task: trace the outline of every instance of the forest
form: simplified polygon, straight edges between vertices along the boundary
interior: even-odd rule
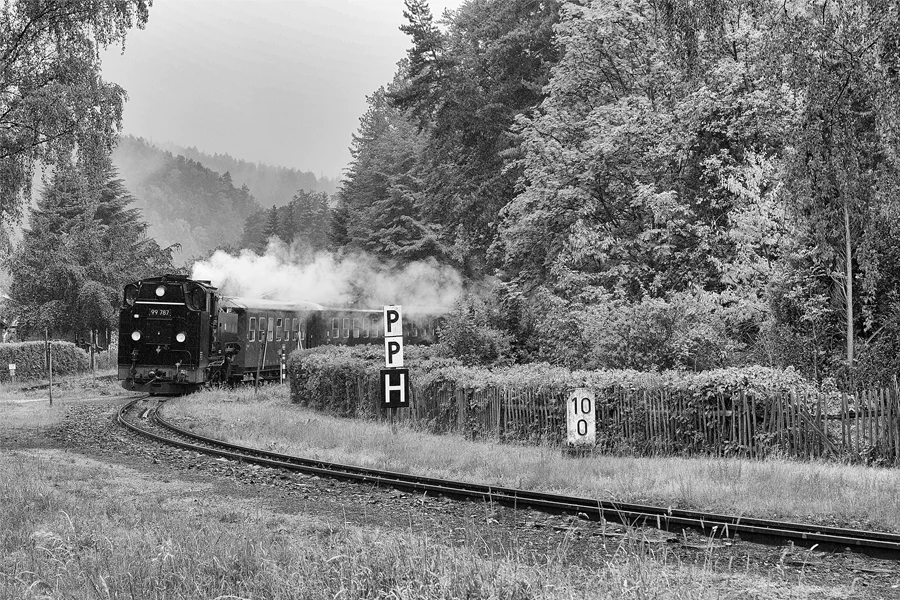
[[[900,64],[900,3],[895,1],[637,0],[564,2],[523,0],[468,0],[456,11],[434,16],[426,0],[406,0],[403,29],[411,44],[392,81],[372,93],[352,144],[353,160],[341,187],[335,212],[335,243],[404,262],[431,255],[458,267],[472,280],[490,278],[494,283],[490,298],[472,299],[456,310],[457,324],[478,323],[469,334],[486,336],[472,360],[545,361],[577,368],[704,369],[755,364],[795,368],[809,378],[884,380],[896,374],[900,341],[900,276],[897,238]]]
[[[473,292],[449,316],[447,344],[470,362],[505,363],[544,361],[565,367],[695,371],[752,365],[791,368],[813,380],[884,382],[895,377],[900,346],[900,248],[896,223],[900,130],[900,1],[821,0],[465,0],[458,9],[434,16],[426,0],[405,0],[401,28],[410,42],[392,80],[372,92],[350,143],[352,160],[335,195],[328,196],[330,181],[304,182],[302,171],[271,170],[289,186],[262,203],[245,181],[270,171],[224,155],[176,156],[135,138],[119,138],[125,91],[102,80],[96,48],[124,42],[126,31],[147,21],[148,2],[129,0],[114,10],[104,5],[80,12],[61,6],[38,15],[24,2],[2,9],[0,51],[7,64],[0,81],[0,216],[6,223],[20,218],[27,204],[36,163],[59,175],[45,187],[34,223],[60,234],[51,240],[34,228],[8,261],[13,299],[31,315],[43,292],[23,281],[39,273],[48,256],[67,256],[78,226],[106,237],[109,253],[119,246],[137,274],[222,249],[262,251],[270,237],[339,255],[362,252],[400,265],[430,258],[460,270]],[[87,283],[104,282],[91,296],[109,298],[120,282],[94,253],[84,265],[64,264],[53,283],[62,303],[78,298]],[[105,232],[125,226],[142,242],[126,248],[121,238]],[[235,166],[242,174],[212,170],[203,161]],[[66,322],[47,313],[41,323]]]

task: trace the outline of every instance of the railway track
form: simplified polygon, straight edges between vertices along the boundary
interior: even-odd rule
[[[290,456],[226,443],[190,432],[165,420],[156,407],[134,410],[138,403],[148,397],[144,396],[130,401],[121,408],[117,418],[122,425],[133,431],[162,443],[188,450],[272,468],[373,485],[395,488],[414,493],[423,493],[495,503],[522,509],[530,509],[559,514],[569,514],[593,521],[608,521],[636,527],[648,526],[672,532],[692,530],[709,537],[736,538],[755,543],[783,545],[791,544],[828,551],[852,551],[883,559],[900,560],[900,534],[868,531],[659,507],[647,505],[574,497],[496,486],[445,480],[327,462]],[[139,424],[129,414],[138,414],[137,421],[145,420],[161,433]]]

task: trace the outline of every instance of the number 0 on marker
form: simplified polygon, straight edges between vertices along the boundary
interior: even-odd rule
[[[588,445],[593,446],[596,442],[595,396],[593,390],[589,388],[576,388],[570,392],[566,403],[567,423],[567,440],[570,445]]]

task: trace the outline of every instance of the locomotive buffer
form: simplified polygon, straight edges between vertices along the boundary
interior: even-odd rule
[[[384,306],[384,343],[386,368],[380,371],[380,386],[382,403],[383,407],[392,409],[409,407],[409,371],[403,366],[403,335],[402,310],[400,305]]]

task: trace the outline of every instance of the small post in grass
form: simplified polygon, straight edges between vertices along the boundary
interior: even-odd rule
[[[92,379],[96,380],[95,363],[95,349],[96,343],[94,330],[90,330],[90,363],[92,374]]]
[[[53,404],[53,396],[52,394],[53,384],[52,350],[49,340],[49,333],[48,328],[45,327],[45,346],[47,354],[48,380],[49,402],[51,407]]]

